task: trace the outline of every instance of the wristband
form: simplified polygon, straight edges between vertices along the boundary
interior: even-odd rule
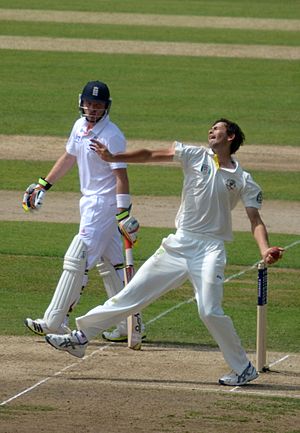
[[[121,209],[128,209],[130,206],[131,202],[131,198],[129,194],[116,194],[117,207]]]
[[[38,182],[46,191],[50,189],[52,186],[52,184],[51,184],[43,178],[41,178],[43,177],[39,178]]]
[[[117,214],[116,216],[116,220],[119,222],[124,219],[128,217],[129,217],[129,212],[130,211],[126,210],[124,211],[123,211]]]

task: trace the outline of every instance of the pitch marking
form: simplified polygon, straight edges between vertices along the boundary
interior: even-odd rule
[[[280,359],[273,362],[269,364],[269,367],[271,367],[281,362],[282,362],[288,358],[289,358],[289,355],[287,355],[282,358],[280,358]]]
[[[51,376],[45,378],[28,388],[16,394],[10,398],[1,402],[0,406],[3,406],[12,401],[24,395],[45,383],[51,379],[60,375],[67,370],[83,362],[87,359],[91,357],[95,354],[106,349],[115,343],[110,343],[94,351],[80,360],[76,363],[73,363],[65,367]],[[160,314],[146,323],[148,325],[163,317],[176,309],[180,308],[183,305],[193,302],[195,298],[194,297],[182,302]],[[255,268],[259,262],[259,261],[251,266],[238,273],[232,275],[225,279],[224,283],[244,274],[249,271]],[[276,365],[286,359],[290,355],[286,355],[286,356],[270,364],[270,366]],[[300,243],[300,240],[298,240],[289,245],[283,248],[286,250]],[[234,392],[241,387],[235,387],[228,392]],[[270,395],[268,394],[262,393],[257,392],[254,394]]]
[[[33,390],[39,386],[45,383],[51,379],[60,375],[66,371],[67,370],[83,362],[87,359],[90,358],[97,353],[106,349],[112,345],[114,344],[112,343],[108,343],[108,344],[94,351],[76,362],[69,365],[60,370],[60,371],[56,372],[52,375],[45,378],[28,388],[24,390],[10,398],[0,403],[0,406],[3,406],[21,396]]]

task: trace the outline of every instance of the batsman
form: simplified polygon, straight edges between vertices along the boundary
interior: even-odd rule
[[[27,318],[24,323],[34,334],[45,335],[52,332],[62,334],[68,332],[68,316],[79,301],[82,292],[88,281],[88,271],[96,265],[104,284],[109,299],[114,296],[124,287],[123,250],[122,236],[126,238],[131,244],[135,243],[139,226],[138,221],[130,215],[131,201],[126,165],[122,162],[110,163],[104,161],[90,146],[91,139],[97,139],[104,143],[112,154],[126,151],[126,140],[121,130],[110,119],[109,114],[112,102],[108,86],[102,81],[90,81],[84,87],[79,97],[79,108],[81,116],[75,123],[67,142],[65,151],[56,162],[46,177],[41,177],[36,184],[32,184],[27,188],[23,198],[23,210],[34,212],[40,209],[48,190],[77,163],[82,196],[79,203],[80,213],[80,221],[79,232],[74,237],[64,257],[62,273],[50,303],[42,318],[35,319]],[[127,341],[127,320],[122,320],[112,332],[104,331],[102,336],[109,341]]]

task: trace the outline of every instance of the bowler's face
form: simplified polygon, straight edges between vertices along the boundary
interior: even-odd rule
[[[208,133],[208,141],[209,147],[214,149],[218,148],[221,145],[228,142],[228,137],[226,124],[222,122],[217,123],[211,127]]]

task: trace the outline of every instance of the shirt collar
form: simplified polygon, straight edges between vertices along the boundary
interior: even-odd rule
[[[233,169],[227,169],[219,166],[218,158],[216,153],[210,148],[207,148],[207,153],[213,158],[216,165],[217,169],[223,169],[228,171],[229,170],[234,172],[238,169],[239,165],[238,161],[234,155],[231,155],[231,159],[233,160],[235,164],[235,168]]]
[[[88,131],[87,135],[91,134],[96,134],[100,131],[107,125],[110,120],[109,117],[109,115],[106,115],[93,126],[93,128]],[[84,117],[84,120],[85,122],[83,127],[85,131],[87,131],[86,130],[88,123],[86,119]]]
[[[91,131],[96,134],[106,126],[106,125],[109,121],[109,115],[107,115],[105,116],[95,124]]]

